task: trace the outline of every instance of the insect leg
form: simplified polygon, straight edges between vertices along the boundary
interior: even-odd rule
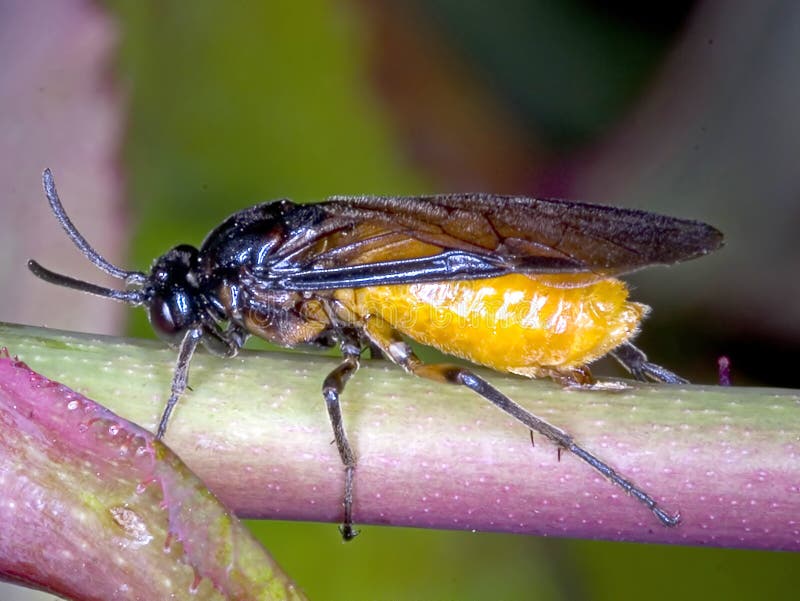
[[[385,358],[384,354],[379,346],[369,341],[370,358],[374,360],[384,360]]]
[[[679,524],[680,515],[671,515],[662,509],[653,498],[596,456],[576,443],[570,435],[529,412],[495,388],[482,378],[466,368],[445,364],[424,364],[418,359],[409,345],[385,322],[370,319],[365,327],[365,331],[372,341],[380,346],[389,358],[413,374],[439,382],[463,385],[478,394],[533,431],[539,432],[559,447],[571,452],[650,509],[660,522],[667,527]]]
[[[156,439],[160,440],[164,437],[169,419],[174,408],[187,386],[189,366],[192,357],[197,346],[203,335],[203,329],[198,327],[188,330],[181,342],[177,362],[172,381],[171,389],[171,393],[163,412],[159,423],[156,435]]]
[[[229,325],[227,329],[223,330],[220,326],[209,320],[209,323],[205,324],[203,328],[203,336],[202,340],[206,349],[213,354],[221,357],[230,358],[235,357],[244,345],[247,339],[247,332],[242,328],[233,324]]]
[[[626,342],[621,345],[609,353],[616,360],[639,381],[651,381],[674,384],[685,384],[689,381],[683,378],[661,366],[647,361],[647,357],[644,352],[630,342]]]
[[[357,340],[352,337],[347,337],[341,341],[341,348],[343,355],[343,361],[325,378],[322,390],[334,434],[336,444],[342,462],[345,467],[345,479],[343,503],[344,509],[344,517],[340,529],[341,535],[345,541],[352,540],[359,532],[353,528],[352,516],[354,473],[356,465],[356,458],[345,433],[340,404],[340,396],[343,391],[348,380],[358,370],[360,362],[360,347]]]

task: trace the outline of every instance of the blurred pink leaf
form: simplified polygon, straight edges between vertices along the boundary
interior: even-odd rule
[[[0,505],[0,578],[24,583],[77,600],[144,599],[304,599],[303,595],[236,518],[222,506],[195,475],[166,446],[154,440],[151,434],[68,388],[38,374],[6,354],[0,358],[0,480],[3,489]]]

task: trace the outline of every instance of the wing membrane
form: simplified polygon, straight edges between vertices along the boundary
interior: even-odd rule
[[[424,197],[340,197],[331,200],[346,206],[361,219],[369,218],[407,227],[420,240],[432,235],[437,244],[466,243],[503,255],[532,256],[550,255],[578,260],[592,270],[607,270],[617,273],[634,270],[651,264],[669,264],[699,256],[719,247],[722,239],[721,233],[705,223],[660,215],[639,210],[550,199],[474,194],[455,194]]]
[[[311,207],[325,215],[313,228],[304,228],[295,240],[288,240],[283,254],[260,277],[277,280],[282,288],[290,290],[310,290],[373,285],[483,278],[515,272],[535,274],[588,274],[588,281],[622,274],[655,264],[669,264],[706,254],[722,245],[722,234],[707,224],[630,209],[557,200],[494,195],[458,194],[421,197],[335,197]]]

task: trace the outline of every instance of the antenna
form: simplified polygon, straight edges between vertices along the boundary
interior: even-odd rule
[[[144,284],[147,280],[147,276],[141,272],[123,270],[111,264],[98,253],[79,232],[67,215],[59,198],[52,173],[49,168],[43,171],[43,186],[53,213],[69,237],[82,253],[88,259],[100,269],[110,275],[117,278],[122,279],[131,284]]]
[[[74,289],[91,294],[127,303],[133,305],[142,305],[146,299],[145,292],[141,289],[126,291],[111,289],[100,286],[51,271],[44,267],[34,260],[30,259],[27,264],[29,269],[34,275],[47,282],[58,285]]]
[[[51,271],[32,259],[28,261],[28,268],[34,275],[47,282],[134,305],[141,305],[147,300],[147,294],[142,287],[148,280],[147,275],[141,272],[123,270],[106,261],[88,242],[79,232],[67,215],[58,196],[52,174],[49,169],[45,169],[43,176],[43,185],[52,210],[57,219],[69,237],[87,259],[100,269],[114,277],[125,280],[126,284],[140,286],[139,289],[126,291],[107,288]]]

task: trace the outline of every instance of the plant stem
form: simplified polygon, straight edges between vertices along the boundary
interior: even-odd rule
[[[535,414],[574,436],[576,440],[655,497],[667,511],[679,511],[683,519],[676,528],[666,528],[644,507],[567,452],[561,454],[540,435],[533,445],[525,428],[464,388],[415,379],[386,362],[367,362],[350,382],[343,398],[344,422],[357,455],[354,515],[355,522],[438,528],[486,530],[616,540],[750,548],[800,550],[800,391],[733,387],[633,385],[621,390],[566,390],[551,382],[529,380],[478,370],[493,384]],[[321,395],[321,380],[338,364],[335,358],[288,352],[248,352],[226,361],[200,352],[191,363],[190,390],[175,409],[165,440],[239,517],[341,521],[343,473]],[[156,427],[169,387],[176,352],[153,342],[127,340],[0,324],[0,344],[41,373],[69,386],[151,431]]]

